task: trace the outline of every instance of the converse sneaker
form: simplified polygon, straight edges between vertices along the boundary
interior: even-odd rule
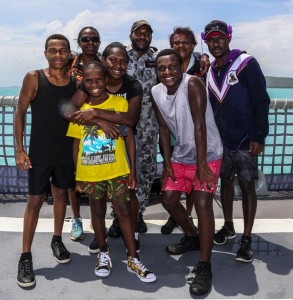
[[[132,273],[136,274],[139,279],[143,282],[148,282],[146,283],[154,282],[156,279],[156,275],[147,268],[142,263],[138,258],[134,258],[130,256],[128,256],[127,270]]]
[[[168,234],[173,233],[171,232],[175,229],[174,228],[178,226],[171,216],[170,216],[167,221],[166,224],[164,224],[161,228],[161,233],[164,234]]]
[[[229,239],[231,239],[235,238],[236,235],[233,224],[231,228],[230,227],[229,229],[227,225],[224,225],[216,234],[215,232],[214,239],[214,243],[218,245],[222,245],[228,242]]]
[[[97,257],[97,261],[95,269],[95,274],[100,277],[105,277],[109,276],[110,272],[110,268],[112,267],[112,263],[109,254],[109,250],[105,252],[103,252],[99,250]]]
[[[34,286],[36,282],[35,280],[35,276],[33,270],[33,265],[32,260],[28,259],[18,263],[18,267],[17,284],[21,287],[26,288]]]
[[[198,236],[192,237],[184,236],[180,241],[178,244],[172,244],[166,247],[166,250],[169,254],[174,255],[178,255],[188,251],[199,251],[200,249],[200,243],[199,238]]]
[[[85,239],[84,238],[83,226],[82,222],[82,218],[80,217],[78,218],[74,218],[72,222],[72,228],[71,232],[70,239],[74,241],[81,240]]]
[[[212,284],[212,277],[211,266],[209,262],[199,262],[194,268],[191,272],[195,274],[194,278],[189,278],[187,281],[190,285],[189,289],[191,296],[201,296],[205,295],[210,292]]]
[[[249,263],[253,261],[253,254],[251,246],[251,238],[242,236],[239,249],[235,258],[237,261]]]
[[[51,246],[53,253],[53,255],[58,263],[67,263],[69,262],[71,258],[71,254],[70,253],[66,248],[62,241],[56,241],[58,242],[53,242],[52,241]]]

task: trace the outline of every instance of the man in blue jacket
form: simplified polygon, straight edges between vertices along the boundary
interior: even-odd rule
[[[230,50],[229,45],[232,35],[232,27],[223,21],[213,20],[205,27],[202,37],[207,44],[209,51],[215,58],[207,76],[208,94],[214,113],[215,118],[222,140],[224,151],[220,177],[221,181],[221,199],[225,223],[223,227],[214,235],[214,243],[220,246],[236,236],[233,223],[234,180],[236,175],[242,194],[242,202],[244,222],[244,229],[239,248],[235,260],[243,262],[252,262],[251,234],[257,207],[257,200],[254,181],[258,179],[258,155],[263,152],[265,139],[269,131],[268,118],[270,99],[267,93],[265,78],[256,59],[244,51],[237,49]]]

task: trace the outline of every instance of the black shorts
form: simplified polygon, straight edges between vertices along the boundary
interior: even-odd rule
[[[228,178],[236,174],[239,179],[245,181],[249,181],[258,180],[258,156],[252,156],[248,150],[239,150],[235,152],[224,150],[221,169],[220,174],[220,178],[225,179],[223,178]]]
[[[28,187],[30,195],[40,195],[45,194],[49,187],[51,182],[55,187],[62,189],[75,188],[75,174],[74,176],[75,169],[73,165],[60,165],[54,166],[48,165],[50,166],[44,165],[34,165],[29,171],[29,185]]]

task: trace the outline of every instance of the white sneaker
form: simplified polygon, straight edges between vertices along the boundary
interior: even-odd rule
[[[110,267],[111,269],[112,265],[111,259],[109,255],[109,251],[105,252],[103,252],[99,251],[97,257],[97,261],[95,269],[95,274],[100,277],[105,277],[109,276],[110,272]]]
[[[142,263],[138,258],[134,258],[130,256],[128,256],[128,259],[127,268],[129,272],[136,274],[139,279],[143,282],[154,282],[156,279],[156,275],[146,267],[142,264]]]

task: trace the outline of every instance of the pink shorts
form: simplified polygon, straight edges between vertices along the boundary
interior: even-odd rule
[[[177,163],[171,163],[172,168],[177,182],[175,183],[171,177],[167,178],[165,185],[162,189],[163,191],[168,190],[172,190],[181,191],[190,194],[192,190],[199,191],[204,191],[210,193],[215,194],[217,188],[218,180],[211,186],[208,187],[206,183],[204,183],[204,189],[201,188],[199,179],[198,181],[197,179],[195,185],[193,185],[194,178],[196,173],[197,167],[196,165],[189,165]],[[222,159],[213,161],[207,163],[212,172],[216,174],[219,179],[219,175],[221,166]]]

